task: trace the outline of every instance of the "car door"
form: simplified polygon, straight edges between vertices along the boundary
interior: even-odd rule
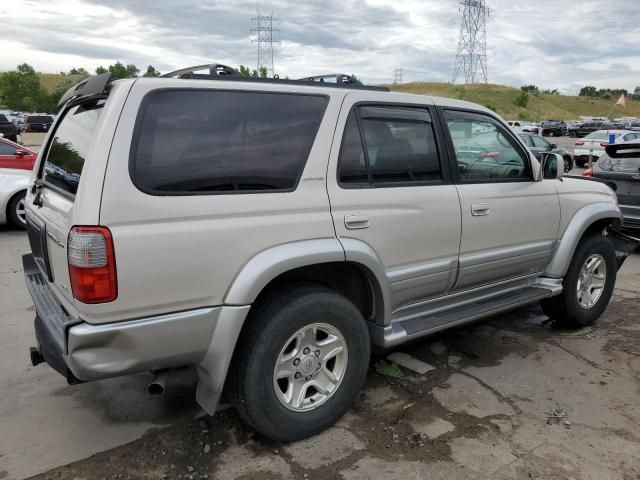
[[[433,107],[426,105],[380,103],[365,94],[351,94],[346,97],[338,122],[330,159],[327,183],[333,219],[337,236],[346,245],[348,239],[366,245],[374,251],[384,269],[391,296],[392,310],[415,302],[447,293],[453,286],[457,272],[461,214],[458,196],[445,163],[441,145],[442,131],[435,120]],[[345,247],[348,261],[349,248]]]
[[[463,290],[521,277],[533,276],[543,272],[550,259],[555,246],[559,226],[560,212],[557,191],[552,181],[536,181],[531,156],[501,122],[487,113],[445,108],[442,113],[448,137],[450,155],[453,163],[462,212],[462,231],[459,261],[459,274],[454,290]],[[485,132],[478,136],[477,131]]]

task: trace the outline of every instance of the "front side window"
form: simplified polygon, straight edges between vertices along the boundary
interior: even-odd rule
[[[532,139],[533,145],[538,148],[549,149],[550,149],[550,143],[545,140],[544,138],[537,136],[533,136]]]
[[[401,184],[413,184],[417,182],[427,182],[443,180],[431,117],[425,109],[417,108],[365,107],[352,110],[348,117],[339,159],[339,179],[341,184],[359,184],[363,186],[389,186]]]
[[[471,112],[453,111],[444,111],[445,118],[455,151],[458,175],[461,181],[481,181],[485,182],[498,181],[523,181],[531,179],[528,157],[525,152],[500,124],[490,117],[485,115]]]
[[[76,194],[83,167],[88,155],[91,140],[105,103],[99,101],[98,103],[82,104],[74,107],[65,113],[63,118],[56,128],[54,136],[49,145],[44,164],[44,169],[41,175],[45,182],[71,194]]]
[[[305,165],[328,103],[326,96],[231,91],[173,90],[154,93],[147,100],[138,120],[131,156],[132,180],[142,191],[158,195],[189,195],[236,192],[279,191],[291,190],[295,187]]]

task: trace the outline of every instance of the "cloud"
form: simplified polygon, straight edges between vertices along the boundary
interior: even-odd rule
[[[242,64],[254,67],[257,56],[257,46],[251,43],[251,20],[259,7],[264,12],[272,11],[279,20],[275,25],[280,31],[275,37],[282,41],[274,46],[276,73],[293,78],[316,74],[339,72],[353,73],[369,83],[391,82],[395,66],[404,67],[404,81],[451,81],[460,24],[458,0],[296,0],[251,1],[243,0],[157,0],[152,5],[138,0],[24,0],[20,2],[1,2],[0,17],[3,21],[0,37],[3,47],[0,69],[9,69],[24,61],[43,71],[59,71],[82,65],[90,69],[117,61],[145,66],[151,64],[165,71],[190,65],[217,61],[235,66]],[[487,47],[489,78],[491,83],[528,84],[574,91],[581,85],[633,88],[640,83],[640,49],[637,44],[640,27],[633,12],[637,9],[636,0],[597,0],[578,2],[571,0],[537,0],[533,2],[515,2],[511,0],[488,0],[491,12],[487,26]]]

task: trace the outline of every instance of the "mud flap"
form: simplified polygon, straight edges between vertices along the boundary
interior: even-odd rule
[[[608,228],[606,231],[606,236],[610,239],[614,246],[616,253],[617,268],[620,269],[628,256],[632,253],[640,248],[640,239],[622,232],[613,228]]]

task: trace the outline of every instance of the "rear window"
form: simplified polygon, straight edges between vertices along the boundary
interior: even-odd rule
[[[1,114],[0,115],[0,123],[9,123],[9,121],[7,117],[5,115]]]
[[[53,118],[49,116],[31,116],[27,117],[26,123],[38,123],[49,124],[53,123]]]
[[[90,143],[102,110],[104,103],[82,104],[74,107],[67,111],[57,126],[49,146],[42,174],[45,182],[71,194],[76,193],[82,171],[89,149]]]
[[[187,90],[157,92],[148,97],[137,123],[132,149],[131,174],[136,186],[147,193],[162,195],[178,195],[291,190],[296,186],[312,146],[328,102],[325,96],[271,93]]]

